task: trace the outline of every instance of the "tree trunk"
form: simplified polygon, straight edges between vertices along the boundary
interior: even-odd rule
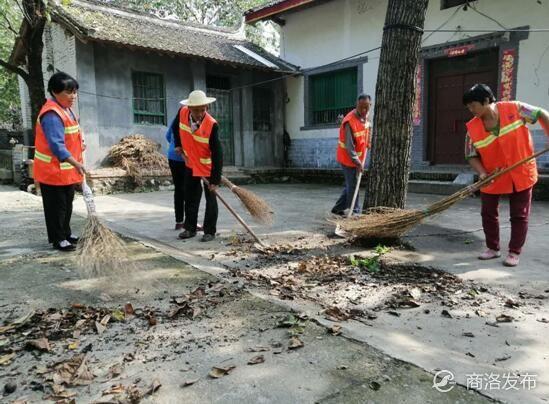
[[[415,75],[428,0],[389,0],[385,22],[375,96],[374,129],[370,168],[368,173],[367,190],[364,209],[377,206],[401,208],[405,206],[410,164],[412,129],[412,114],[415,97]]]
[[[30,23],[31,27],[28,31],[27,37],[24,39],[27,50],[27,67],[28,77],[26,81],[29,93],[31,111],[32,129],[34,129],[39,112],[45,101],[44,77],[42,67],[43,41],[43,34],[46,21],[46,6],[42,0],[23,0],[23,7],[32,18]]]

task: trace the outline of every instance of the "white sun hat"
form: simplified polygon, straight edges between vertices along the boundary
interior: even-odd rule
[[[204,91],[198,90],[194,90],[189,94],[188,98],[181,101],[180,104],[185,105],[190,107],[197,106],[201,106],[210,104],[216,101],[216,98],[212,97],[207,97]]]

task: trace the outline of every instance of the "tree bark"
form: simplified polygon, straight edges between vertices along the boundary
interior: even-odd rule
[[[25,50],[25,62],[23,66],[16,66],[4,60],[0,60],[0,66],[18,75],[24,80],[29,92],[31,112],[31,119],[33,131],[40,110],[45,100],[44,78],[42,68],[43,34],[46,22],[47,9],[43,0],[23,0],[21,6],[21,10],[23,14],[23,25],[19,34],[21,43]]]
[[[415,76],[428,0],[389,0],[385,22],[375,95],[374,130],[364,209],[377,206],[404,208],[405,204],[410,166],[412,130],[412,114],[415,97]]]
[[[26,82],[29,92],[31,115],[33,130],[40,110],[45,101],[45,92],[44,79],[42,67],[43,41],[43,34],[46,21],[46,14],[47,12],[45,3],[41,0],[23,0],[23,7],[26,12],[31,18],[30,27],[24,40],[27,58],[26,60],[28,75]]]

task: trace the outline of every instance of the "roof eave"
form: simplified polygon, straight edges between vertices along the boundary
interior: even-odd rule
[[[245,21],[249,24],[257,22],[262,20],[275,18],[278,15],[284,12],[298,8],[313,2],[316,0],[286,0],[286,1],[262,8],[254,10],[253,9],[245,13]]]

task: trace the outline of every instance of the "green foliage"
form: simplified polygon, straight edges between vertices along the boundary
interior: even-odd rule
[[[20,125],[20,108],[18,82],[16,74],[13,73],[0,66],[0,125],[7,125],[16,127]],[[0,59],[7,61],[14,45],[15,37],[15,32],[18,32],[21,21],[21,14],[14,0],[0,0]]]
[[[373,256],[368,258],[356,258],[353,256],[351,256],[350,261],[351,265],[361,269],[365,269],[372,273],[380,272],[380,257],[390,252],[390,247],[379,245],[375,247]]]

